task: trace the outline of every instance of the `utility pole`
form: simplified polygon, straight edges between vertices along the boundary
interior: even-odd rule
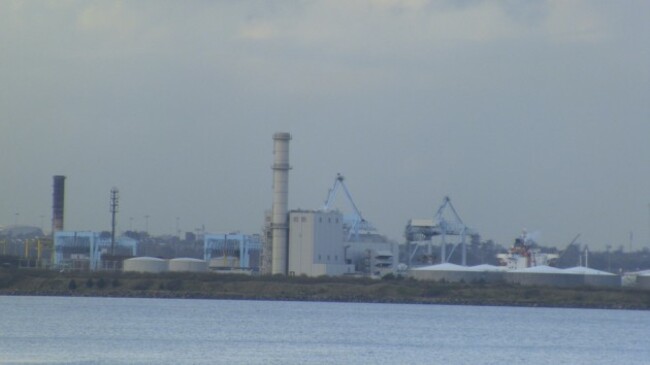
[[[116,213],[118,212],[119,200],[119,193],[117,188],[113,187],[111,190],[110,206],[110,210],[112,218],[111,241],[111,255],[114,256],[115,254],[114,248],[115,246],[115,240],[116,218]]]

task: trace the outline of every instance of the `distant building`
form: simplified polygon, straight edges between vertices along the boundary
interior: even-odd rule
[[[301,275],[314,276],[327,275],[334,276],[346,274],[362,274],[372,276],[381,276],[394,272],[397,265],[398,247],[397,243],[386,240],[383,236],[375,234],[363,234],[346,241],[343,216],[339,211],[307,210],[293,210],[289,214],[288,275]]]
[[[32,226],[20,225],[11,225],[13,226],[0,227],[0,236],[6,237],[17,238],[27,238],[42,237],[44,234],[40,228]]]
[[[354,265],[347,263],[345,246],[343,238],[343,222],[342,215],[337,211],[310,211],[297,210],[289,212],[288,275],[299,275],[316,276],[327,275],[334,276],[354,272]]]

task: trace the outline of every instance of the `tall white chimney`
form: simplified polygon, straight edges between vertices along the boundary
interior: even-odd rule
[[[271,224],[272,236],[272,274],[287,274],[288,240],[288,180],[290,167],[289,164],[289,142],[292,136],[288,133],[276,133],[273,135],[274,145],[274,163],[272,167],[273,173],[273,190],[274,194],[273,199]]]

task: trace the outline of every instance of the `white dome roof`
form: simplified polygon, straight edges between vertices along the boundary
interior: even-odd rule
[[[515,270],[512,272],[523,273],[541,273],[556,274],[560,274],[565,273],[564,270],[544,265],[538,265],[540,266],[535,266],[522,269]]]
[[[173,258],[175,259],[170,259],[170,262],[191,262],[202,263],[206,261],[194,258]]]
[[[133,257],[135,258],[131,258],[124,260],[127,261],[146,262],[162,262],[166,261],[166,260],[154,257]]]
[[[441,264],[431,265],[429,266],[419,267],[412,270],[429,271],[469,271],[467,267],[462,266],[450,263],[443,263]]]
[[[588,275],[614,275],[614,274],[607,272],[589,268],[587,267],[583,267],[577,266],[579,267],[575,267],[564,269],[563,271],[567,273],[577,274]]]
[[[485,271],[506,271],[508,267],[502,266],[498,266],[486,264],[483,264],[474,266],[466,268],[471,271],[480,271],[478,272]]]

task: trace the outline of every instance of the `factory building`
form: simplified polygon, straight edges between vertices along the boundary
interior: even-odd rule
[[[260,259],[260,273],[265,274],[300,275],[315,276],[328,275],[361,274],[379,277],[394,272],[398,263],[398,245],[377,234],[370,233],[371,225],[362,217],[343,182],[343,176],[338,174],[324,207],[318,210],[298,210],[288,211],[288,180],[290,167],[289,162],[289,142],[292,136],[288,133],[274,133],[273,138],[274,162],[272,166],[273,174],[273,201],[271,211],[266,213],[262,239],[262,253]],[[351,217],[344,217],[339,210],[330,208],[339,188],[343,189],[356,213]]]
[[[343,238],[343,219],[341,213],[337,211],[311,211],[297,210],[289,212],[289,236],[288,259],[288,275],[298,275],[317,276],[326,275],[335,276],[354,272],[354,265],[346,263],[346,249]]]
[[[398,263],[399,247],[397,243],[387,240],[384,236],[376,234],[361,234],[351,240],[347,234],[346,219],[339,210],[294,210],[289,212],[289,230],[287,256],[288,254],[288,275],[298,275],[317,276],[324,275],[333,276],[349,274],[355,274],[376,277],[381,277],[390,273],[395,273]],[[265,233],[262,238],[264,250],[270,247],[270,215],[267,211]]]
[[[395,273],[398,263],[399,251],[399,247],[397,243],[388,240],[383,236],[372,234],[360,235],[358,240],[347,241],[343,242],[346,249],[346,262],[354,265],[355,272],[360,273],[374,277],[381,277],[391,273]]]

